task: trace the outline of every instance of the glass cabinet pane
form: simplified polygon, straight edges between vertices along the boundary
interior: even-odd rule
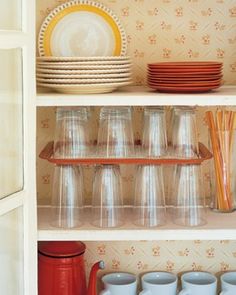
[[[22,7],[21,9],[22,4],[21,0],[0,0],[0,30],[21,30],[21,23]]]
[[[20,207],[4,215],[0,216],[0,234],[1,238],[0,249],[0,289],[0,293],[6,295],[24,295],[23,277],[23,273],[24,269],[23,264],[23,227],[22,208]]]
[[[22,108],[23,110],[22,67],[22,49],[1,50],[0,51],[0,65],[1,69],[0,74],[0,155],[1,159],[0,180],[0,199],[13,193],[19,191],[23,188],[23,113]]]

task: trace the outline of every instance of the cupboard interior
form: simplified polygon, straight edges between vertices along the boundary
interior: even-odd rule
[[[155,0],[122,1],[114,0],[102,0],[104,4],[113,9],[120,18],[126,30],[128,39],[128,53],[133,59],[133,77],[135,85],[142,85],[146,83],[146,63],[157,61],[200,60],[216,60],[224,62],[224,80],[226,85],[236,85],[236,39],[235,35],[236,19],[236,4],[234,0],[193,0],[187,1]],[[216,273],[234,268],[236,256],[236,241],[201,241],[163,241],[105,242],[87,242],[86,265],[88,271],[93,261],[100,259],[104,259],[106,263],[106,268],[105,272],[123,270],[127,270],[139,274],[153,269],[166,270],[178,273],[189,269],[206,270]],[[45,108],[38,108],[37,115],[37,156],[47,141],[52,140],[55,126],[55,108]],[[37,174],[38,206],[46,206],[50,204],[53,165],[37,158]],[[54,7],[68,1],[60,0],[37,0],[37,34],[43,20]],[[130,167],[123,177],[127,188],[124,196],[126,204],[131,204],[132,200],[131,188],[134,168]],[[199,107],[197,110],[200,134],[200,140],[207,144],[208,140],[207,130],[203,123],[203,114],[207,108]],[[87,203],[91,200],[91,190],[92,168],[85,167],[87,187],[85,194]],[[204,175],[206,196],[209,198],[211,194],[211,186],[209,180],[209,162],[204,169]],[[134,127],[136,138],[140,137],[141,117],[142,107],[135,109],[137,116]],[[94,125],[97,126],[98,108],[92,108]],[[94,139],[96,136],[97,128],[92,128]]]

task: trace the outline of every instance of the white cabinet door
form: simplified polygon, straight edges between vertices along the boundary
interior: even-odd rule
[[[35,7],[34,0],[0,0],[0,7],[0,235],[1,239],[0,246],[0,294],[9,295],[37,295],[37,243],[35,165],[35,111],[35,37],[34,33],[35,23]]]

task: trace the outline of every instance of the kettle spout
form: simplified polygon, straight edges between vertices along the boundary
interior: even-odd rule
[[[92,266],[92,268],[90,272],[89,282],[88,291],[87,295],[97,295],[97,288],[96,286],[97,278],[96,276],[99,269],[103,269],[105,268],[105,264],[104,261],[100,261],[96,263]]]

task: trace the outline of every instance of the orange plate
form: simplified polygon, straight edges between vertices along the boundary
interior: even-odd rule
[[[171,74],[175,73],[188,74],[192,74],[196,73],[201,74],[209,73],[214,74],[221,74],[221,70],[215,69],[198,69],[200,68],[192,69],[193,68],[185,69],[179,69],[175,68],[177,69],[155,69],[154,73],[155,72],[162,73],[167,73]]]
[[[180,82],[175,83],[157,82],[152,80],[148,80],[148,83],[151,85],[165,87],[199,87],[206,87],[217,86],[221,84],[221,80],[216,81],[194,82],[192,81],[188,83]]]
[[[191,62],[185,61],[183,62],[166,62],[148,63],[149,68],[150,67],[156,66],[165,67],[197,67],[202,66],[215,67],[219,67],[223,66],[223,63],[219,62],[209,61],[201,61]]]
[[[156,72],[148,72],[150,76],[151,75],[157,77],[182,77],[192,77],[190,78],[199,77],[217,77],[222,75],[222,73],[220,72],[197,72],[181,73],[182,72],[174,73],[162,73],[158,71]]]
[[[218,88],[222,85],[215,86],[211,86],[207,87],[208,86],[202,87],[170,87],[158,86],[150,85],[149,83],[149,87],[156,90],[160,92],[171,93],[200,93],[207,92]]]
[[[169,77],[157,76],[159,77],[152,75],[148,74],[147,76],[148,80],[154,80],[158,82],[171,82],[175,83],[180,82],[185,82],[208,81],[217,81],[223,77],[222,75],[210,76],[210,75],[207,77],[203,77],[199,76],[195,77],[188,76],[184,77]]]
[[[206,147],[206,146],[201,143],[199,143],[200,158],[188,159],[163,158],[89,158],[67,159],[55,159],[53,156],[53,148],[54,142],[49,142],[42,151],[39,156],[41,158],[58,165],[87,165],[110,164],[121,164],[144,165],[153,164],[157,165],[164,164],[177,164],[181,165],[192,164],[200,165],[204,161],[208,160],[212,158],[212,154]]]

